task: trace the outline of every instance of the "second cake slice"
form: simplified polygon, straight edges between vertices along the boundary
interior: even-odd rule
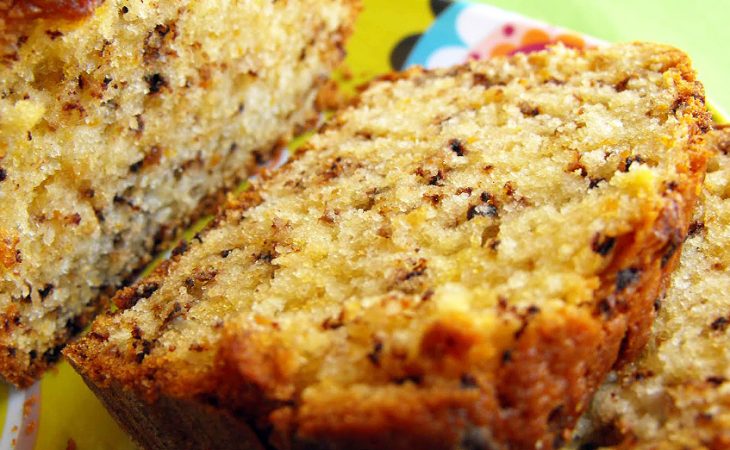
[[[212,202],[208,201],[250,176],[257,161],[265,160],[274,149],[318,115],[315,100],[328,76],[344,57],[344,41],[350,34],[359,5],[355,0],[228,1],[208,0],[149,1],[99,0],[30,1],[0,1],[0,129],[0,377],[20,387],[28,387],[59,359],[62,347],[84,329],[116,288],[128,285],[156,247],[164,244]]]
[[[563,48],[433,72],[414,70],[372,83],[353,106],[342,111],[291,162],[253,187],[183,254],[115,299],[122,310],[99,319],[87,337],[67,350],[67,356],[116,417],[145,448],[256,448],[259,441],[277,448],[549,448],[558,444],[583,410],[592,392],[617,360],[631,359],[646,341],[656,299],[660,296],[685,236],[706,158],[702,136],[709,126],[701,89],[683,52],[663,46],[633,43],[583,53]]]

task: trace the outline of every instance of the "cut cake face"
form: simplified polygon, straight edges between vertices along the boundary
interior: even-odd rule
[[[81,330],[102,304],[104,293],[117,287],[143,265],[155,247],[199,211],[203,200],[247,178],[256,162],[316,115],[314,98],[331,70],[344,57],[344,39],[349,35],[358,5],[349,1],[228,2],[208,1],[134,1],[108,0],[104,2],[76,2],[84,16],[71,21],[56,16],[56,6],[67,2],[43,2],[31,16],[20,14],[26,2],[12,2],[13,9],[0,11],[4,60],[0,70],[0,334],[0,375],[16,385],[26,386],[58,359],[66,341]]]
[[[145,448],[216,445],[253,436],[277,448],[550,448],[561,443],[614,363],[633,358],[647,339],[655,307],[684,240],[707,156],[703,136],[710,127],[701,89],[684,54],[670,47],[636,43],[580,52],[563,48],[430,72],[416,69],[374,81],[351,106],[339,112],[287,165],[256,183],[173,261],[115,297],[121,310],[98,319],[88,336],[67,350],[67,356],[118,419]],[[191,429],[192,417],[204,418],[206,425]]]

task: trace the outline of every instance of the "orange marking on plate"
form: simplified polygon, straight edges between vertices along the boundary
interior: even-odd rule
[[[512,52],[517,48],[513,45],[508,43],[503,43],[494,46],[491,51],[491,56],[506,56]]]
[[[562,34],[556,37],[556,41],[565,44],[566,46],[581,49],[585,48],[585,41],[580,37],[575,35],[567,34]]]
[[[545,31],[538,29],[530,29],[523,35],[522,40],[522,45],[529,45],[546,43],[550,41],[550,37]]]
[[[29,396],[25,401],[23,405],[23,417],[26,418],[32,413],[33,406],[34,406],[37,400],[35,396]]]

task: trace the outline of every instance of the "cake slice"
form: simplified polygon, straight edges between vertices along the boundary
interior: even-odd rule
[[[730,156],[730,127],[712,133],[719,152],[709,163],[701,199],[677,269],[672,278],[672,285],[665,298],[656,304],[658,314],[649,343],[639,359],[614,374],[599,390],[585,421],[579,440],[586,448],[625,448],[666,450],[683,449],[721,450],[730,448],[730,304],[727,297],[730,290]]]
[[[0,1],[2,63],[0,67],[0,234],[0,375],[16,385],[26,386],[59,357],[62,346],[82,328],[99,306],[102,293],[118,286],[145,262],[153,247],[196,213],[202,200],[248,177],[252,166],[316,114],[313,100],[330,71],[343,58],[343,42],[350,32],[356,8],[356,0],[314,0],[223,2],[208,0],[156,1]]]
[[[630,44],[583,52],[563,48],[430,72],[416,69],[374,81],[351,106],[339,112],[287,165],[256,182],[204,233],[150,277],[120,292],[115,299],[120,311],[99,317],[88,334],[65,353],[121,424],[147,449],[213,448],[444,449],[548,449],[560,443],[616,360],[632,359],[647,339],[656,299],[660,297],[686,233],[707,156],[703,136],[710,125],[701,89],[683,52],[653,44]]]

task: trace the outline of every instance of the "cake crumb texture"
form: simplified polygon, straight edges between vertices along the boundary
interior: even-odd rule
[[[39,18],[56,19],[79,19],[92,13],[96,7],[100,5],[105,0],[0,0],[0,28],[12,28],[25,25],[34,20]]]
[[[654,308],[684,241],[707,157],[704,135],[710,126],[701,87],[682,52],[669,47],[634,43],[581,52],[558,46],[546,51],[434,71],[416,69],[374,80],[353,104],[336,114],[287,165],[254,183],[189,247],[150,277],[116,295],[120,311],[100,317],[85,338],[67,349],[67,356],[118,419],[145,448],[209,448],[232,435],[187,426],[192,404],[206,421],[237,419],[236,433],[250,428],[266,446],[282,449],[328,448],[333,449],[548,449],[560,446],[599,384],[615,363],[633,359],[647,339]],[[182,413],[169,413],[178,404]]]
[[[118,286],[145,262],[152,248],[184,224],[203,199],[237,183],[278,144],[317,115],[313,104],[320,86],[344,55],[344,40],[350,32],[357,5],[350,1],[321,0],[263,1],[208,1],[108,0],[95,3],[96,9],[77,21],[54,17],[30,19],[2,31],[0,74],[0,272],[0,375],[17,385],[26,386],[59,357],[66,340],[83,329],[100,304],[99,295]],[[19,7],[31,2],[12,2]]]

